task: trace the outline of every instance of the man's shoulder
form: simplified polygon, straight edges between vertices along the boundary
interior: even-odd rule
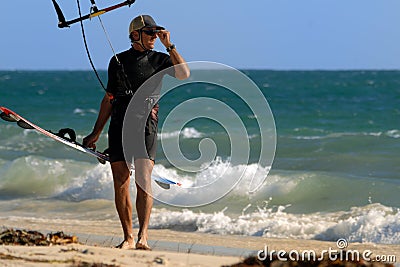
[[[131,52],[132,49],[128,49],[126,50],[125,50],[121,52],[120,52],[116,55],[118,58],[126,57],[132,54],[132,50]],[[113,57],[114,59],[115,57],[115,56]]]

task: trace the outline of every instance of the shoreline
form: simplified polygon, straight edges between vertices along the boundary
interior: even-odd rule
[[[336,242],[309,240],[268,238],[247,236],[221,235],[193,232],[181,232],[170,230],[149,229],[149,234],[152,251],[122,250],[112,248],[122,240],[120,230],[117,224],[87,225],[77,220],[73,226],[70,222],[64,225],[63,220],[59,220],[44,224],[40,224],[37,220],[33,223],[25,218],[19,220],[15,217],[9,219],[2,217],[0,221],[2,228],[22,229],[39,231],[43,233],[62,231],[66,234],[77,236],[80,244],[73,244],[62,246],[38,247],[4,245],[0,247],[0,260],[7,266],[44,266],[48,263],[57,264],[48,266],[78,266],[79,262],[92,265],[102,263],[111,266],[221,266],[233,265],[240,262],[250,255],[256,256],[258,251],[267,249],[268,253],[282,251],[290,252],[294,250],[299,252],[312,250],[319,254],[325,250],[338,250]],[[392,245],[368,243],[350,243],[346,250],[371,251],[373,257],[377,255],[395,256],[398,263],[400,263],[400,245]]]

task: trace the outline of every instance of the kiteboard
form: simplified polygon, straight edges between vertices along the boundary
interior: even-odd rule
[[[1,114],[0,115],[1,119],[10,122],[16,122],[19,127],[26,129],[30,129],[35,130],[42,134],[55,140],[61,143],[77,150],[85,153],[98,159],[100,163],[104,164],[109,161],[109,156],[105,153],[100,152],[86,147],[76,141],[76,136],[75,132],[71,129],[67,128],[65,129],[61,129],[58,133],[54,133],[50,131],[46,130],[27,120],[13,111],[5,107],[0,107]],[[177,182],[164,178],[152,175],[152,179],[159,185],[165,189],[169,189],[171,185],[176,185],[181,186],[181,184]],[[69,137],[65,136],[68,134]]]

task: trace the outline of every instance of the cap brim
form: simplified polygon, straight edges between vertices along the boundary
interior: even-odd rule
[[[161,26],[156,25],[156,26],[147,25],[144,27],[142,28],[154,28],[155,26],[156,30],[165,30],[165,28]]]

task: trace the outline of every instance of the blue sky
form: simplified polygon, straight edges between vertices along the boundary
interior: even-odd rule
[[[400,0],[253,0],[245,1],[223,0],[204,0],[200,1],[186,0],[138,0],[130,8],[124,7],[106,14],[102,18],[115,50],[122,51],[129,47],[127,31],[130,20],[138,14],[151,14],[157,22],[171,31],[172,40],[187,61],[213,61],[244,69],[306,70],[323,69],[400,69]],[[3,0],[0,12],[0,69],[36,70],[41,69],[59,69],[64,70],[91,69],[84,48],[79,23],[68,29],[58,29],[57,20],[51,0]],[[88,42],[97,69],[106,69],[112,53],[105,38],[98,20],[94,19],[85,23]],[[68,0],[57,0],[68,20],[77,17],[76,1]],[[102,8],[119,2],[119,0],[96,0],[98,7]],[[80,0],[84,14],[89,11],[89,0]],[[157,49],[164,51],[160,44]]]

